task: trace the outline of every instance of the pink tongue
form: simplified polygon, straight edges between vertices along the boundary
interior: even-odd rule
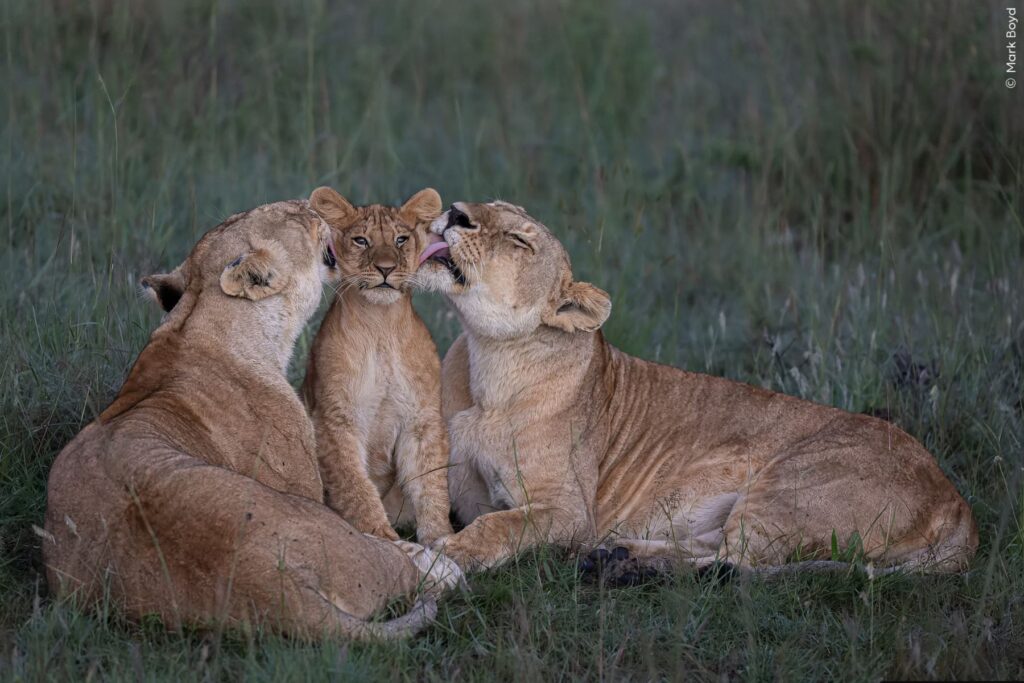
[[[441,252],[447,252],[443,255],[447,255],[449,246],[445,241],[441,240],[431,244],[423,251],[419,257],[419,263],[420,265],[431,257]]]

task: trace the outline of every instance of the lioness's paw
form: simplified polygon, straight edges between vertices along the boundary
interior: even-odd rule
[[[439,594],[457,587],[467,588],[463,571],[456,562],[442,553],[412,542],[399,540],[393,542],[406,553],[424,576],[425,589],[428,593]]]
[[[480,559],[479,555],[464,545],[463,540],[457,532],[435,540],[429,547],[435,552],[440,553],[453,560],[466,572],[474,572],[489,568],[488,564]]]
[[[661,578],[661,574],[653,566],[647,566],[636,558],[631,556],[627,548],[620,546],[614,548],[610,551],[601,545],[586,555],[580,557],[577,563],[577,568],[585,582],[599,582],[608,587],[624,587],[637,585]]]

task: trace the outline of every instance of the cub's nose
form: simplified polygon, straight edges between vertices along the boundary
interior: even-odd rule
[[[385,280],[389,274],[395,270],[396,265],[392,262],[388,262],[386,263],[379,263],[375,264],[375,267]]]

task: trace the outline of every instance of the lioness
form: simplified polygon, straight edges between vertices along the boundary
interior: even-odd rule
[[[328,504],[359,530],[386,538],[398,540],[393,527],[415,520],[418,541],[427,544],[451,532],[447,481],[448,441],[440,406],[440,359],[428,329],[413,308],[411,291],[420,253],[426,245],[427,225],[441,213],[441,198],[433,188],[420,191],[399,208],[377,205],[355,207],[330,187],[319,187],[310,197],[311,204],[331,225],[343,281],[313,343],[303,390],[316,430],[320,464]]]
[[[439,241],[429,247],[421,281],[447,295],[465,327],[443,362],[443,405],[451,443],[450,491],[454,510],[467,528],[437,543],[464,568],[492,567],[506,560],[518,549],[541,542],[588,543],[609,537],[636,557],[655,559],[678,556],[700,567],[718,560],[748,568],[777,566],[792,559],[827,556],[833,542],[861,544],[865,560],[882,565],[949,571],[964,570],[975,551],[978,537],[970,509],[922,446],[893,424],[731,381],[663,366],[626,355],[606,342],[599,329],[611,312],[609,295],[589,283],[574,281],[567,252],[549,230],[518,207],[502,202],[479,204],[457,202],[431,226]]]
[[[318,305],[324,281],[335,278],[337,269],[326,223],[301,200],[271,204],[233,216],[206,234],[174,272],[147,277],[143,283],[168,313],[140,354],[114,402],[58,455],[50,474],[43,549],[49,584],[56,594],[76,594],[86,605],[109,601],[133,619],[155,612],[170,626],[222,622],[253,625],[264,621],[272,629],[305,636],[395,637],[411,633],[431,618],[433,606],[425,602],[404,617],[382,624],[364,621],[394,596],[415,594],[424,575],[413,562],[431,562],[413,543],[401,546],[359,533],[323,504],[312,424],[284,374],[297,336]]]

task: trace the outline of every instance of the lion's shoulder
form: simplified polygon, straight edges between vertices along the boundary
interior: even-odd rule
[[[140,354],[133,365],[125,382],[112,403],[100,415],[98,420],[102,423],[109,422],[133,408],[164,386],[170,369],[174,367],[182,353],[181,338],[176,334],[162,334],[155,336]]]

